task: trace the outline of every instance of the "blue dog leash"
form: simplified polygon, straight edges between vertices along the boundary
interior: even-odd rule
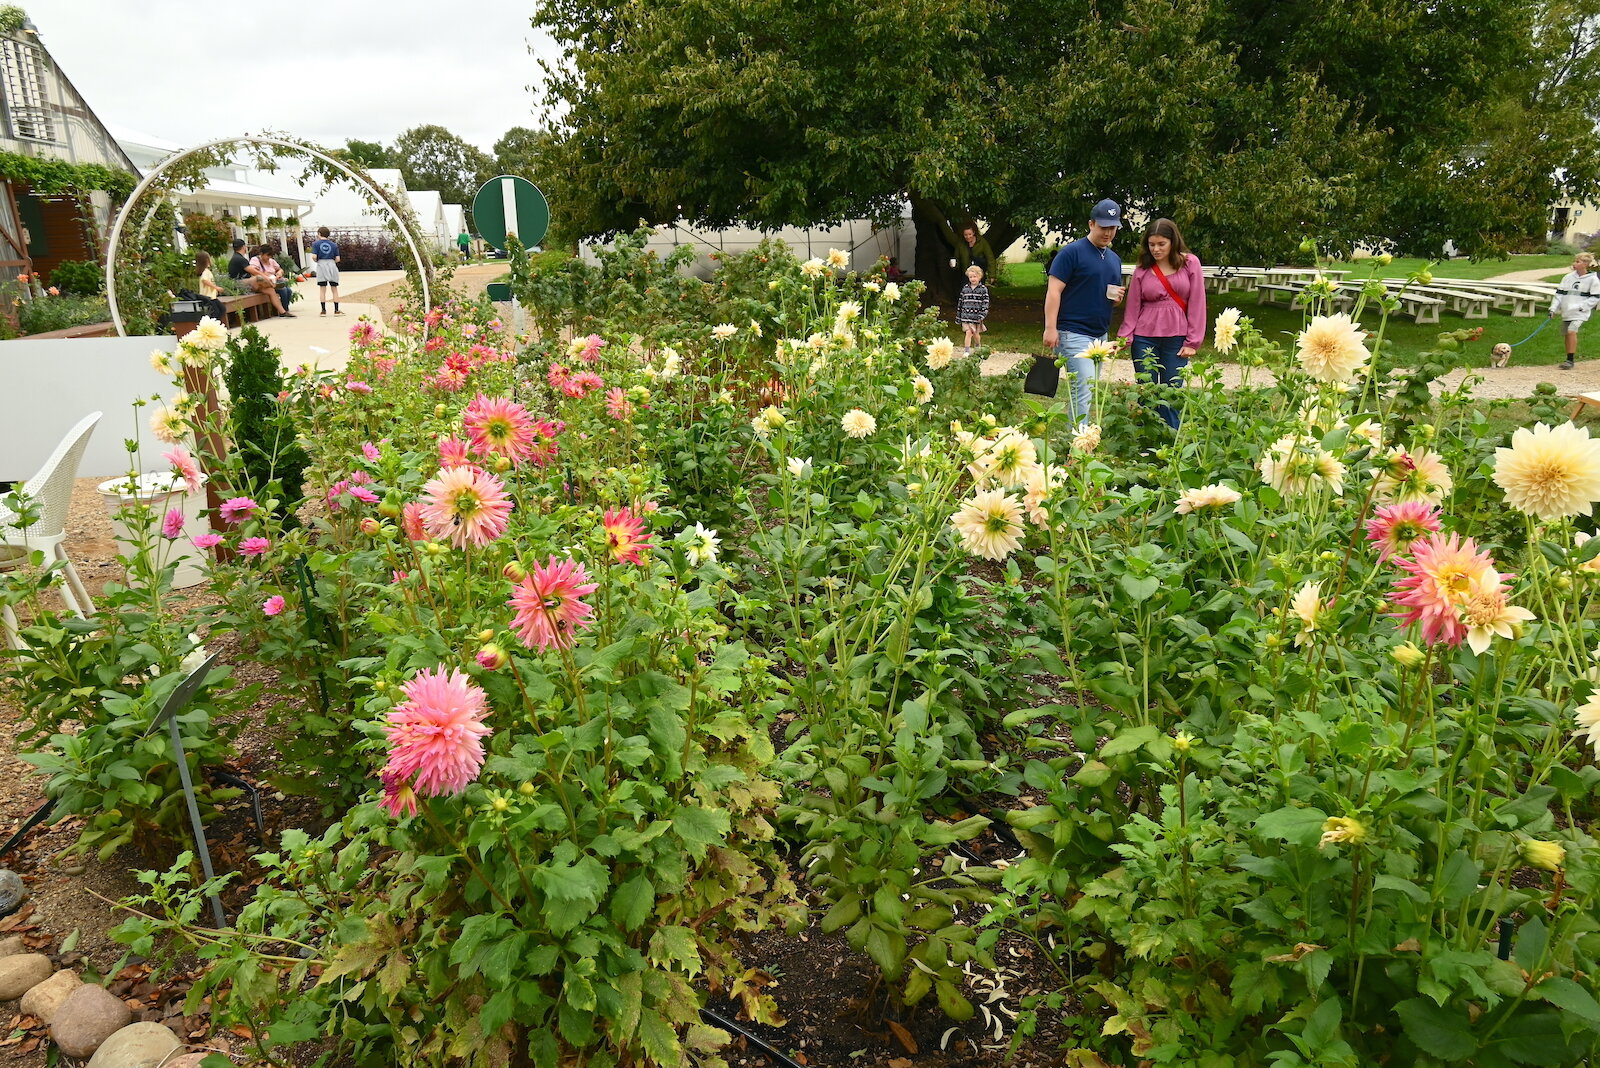
[[[1547,316],[1545,320],[1531,333],[1521,341],[1510,344],[1513,349],[1522,345],[1530,341],[1542,331],[1550,322],[1554,321],[1554,316]]]

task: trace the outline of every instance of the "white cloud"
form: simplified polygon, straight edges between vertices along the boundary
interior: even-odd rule
[[[428,122],[442,125],[487,151],[511,125],[536,125],[536,98],[529,88],[542,80],[535,56],[554,56],[555,44],[530,26],[532,4],[524,0],[478,0],[470,5],[429,0],[319,0],[305,4],[195,4],[190,0],[33,0],[25,6],[49,52],[103,122],[147,132],[182,144],[271,129],[336,147],[349,138],[389,143],[406,128]]]

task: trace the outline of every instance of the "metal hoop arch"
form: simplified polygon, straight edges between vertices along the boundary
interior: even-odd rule
[[[108,308],[119,337],[127,336],[117,299],[114,260],[125,224],[133,208],[142,196],[168,168],[195,154],[215,148],[240,144],[271,145],[312,156],[336,168],[392,215],[417,266],[424,307],[431,307],[427,265],[404,218],[390,207],[384,194],[374,185],[359,175],[341,161],[314,147],[284,139],[260,135],[242,135],[209,141],[177,152],[160,161],[136,186],[125,201],[115,220],[108,240],[105,273]]]

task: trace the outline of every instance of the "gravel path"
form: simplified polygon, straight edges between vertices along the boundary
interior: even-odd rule
[[[1558,277],[1564,273],[1559,269],[1541,268],[1543,269],[1534,269],[1520,270],[1497,275],[1484,280],[1488,282],[1502,281],[1513,282],[1536,282],[1543,281],[1553,276]]]
[[[1432,385],[1435,394],[1458,387],[1469,374],[1480,379],[1472,388],[1472,396],[1483,399],[1524,398],[1531,396],[1539,382],[1552,382],[1565,397],[1600,390],[1600,360],[1580,362],[1572,371],[1563,371],[1553,366],[1510,367],[1498,369],[1460,368],[1447,373]],[[980,366],[984,375],[1006,374],[1030,356],[1022,353],[998,352],[989,355]],[[1109,359],[1102,363],[1102,377],[1110,382],[1131,383],[1134,379],[1131,361],[1124,359]],[[1222,382],[1226,388],[1235,388],[1240,384],[1243,368],[1234,364],[1222,364]],[[1252,369],[1251,378],[1256,383],[1273,382],[1273,376],[1265,369]]]

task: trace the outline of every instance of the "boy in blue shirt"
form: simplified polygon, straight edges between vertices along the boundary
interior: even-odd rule
[[[321,314],[326,316],[330,289],[336,317],[343,315],[339,308],[339,245],[331,239],[329,227],[323,226],[318,229],[318,239],[312,243],[311,251],[315,259],[315,271],[321,303]]]
[[[1043,339],[1044,345],[1064,359],[1069,375],[1069,412],[1074,425],[1082,425],[1091,411],[1092,383],[1098,375],[1094,361],[1081,355],[1095,342],[1105,340],[1110,326],[1112,308],[1123,299],[1121,260],[1110,247],[1122,223],[1119,204],[1106,198],[1092,208],[1088,235],[1063,247],[1054,257],[1048,272]],[[1059,384],[1058,363],[1040,356],[1026,388],[1032,393],[1054,397]]]

